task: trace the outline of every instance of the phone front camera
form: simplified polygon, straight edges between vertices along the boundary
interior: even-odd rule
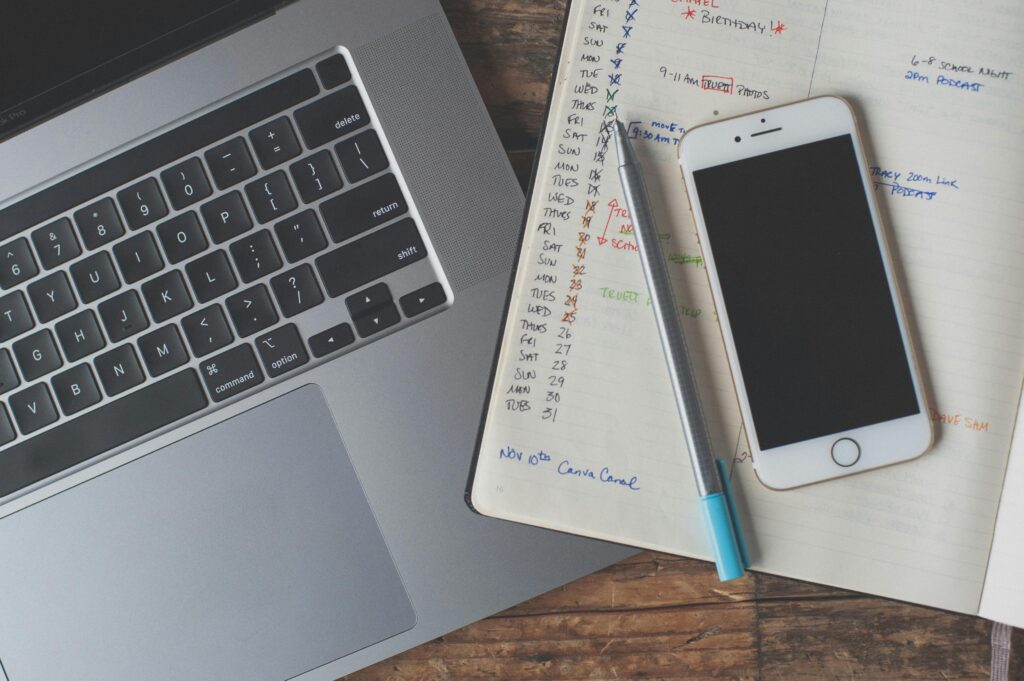
[[[740,136],[736,136],[734,139],[735,142],[738,143],[741,141],[741,137]]]

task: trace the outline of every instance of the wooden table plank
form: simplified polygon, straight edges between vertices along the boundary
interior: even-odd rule
[[[442,679],[716,679],[809,681],[823,679],[893,680],[900,679],[988,680],[990,623],[983,620],[764,574],[752,574],[736,582],[720,584],[711,564],[649,551],[347,677],[364,681]],[[564,1],[524,0],[441,0],[517,174],[525,186],[529,176],[564,14]],[[1010,679],[1024,681],[1024,636],[1017,630]]]

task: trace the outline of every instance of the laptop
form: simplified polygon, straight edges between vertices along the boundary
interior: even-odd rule
[[[523,198],[443,14],[435,0],[237,0],[40,3],[8,8],[0,32],[0,589],[0,680],[334,679],[625,557],[628,549],[479,517],[462,501],[518,235]]]

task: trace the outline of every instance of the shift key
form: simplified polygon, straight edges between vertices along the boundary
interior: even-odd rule
[[[316,259],[316,264],[329,296],[336,297],[426,257],[426,250],[415,222],[410,218],[406,218],[328,253]]]

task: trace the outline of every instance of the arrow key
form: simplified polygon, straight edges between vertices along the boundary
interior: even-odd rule
[[[390,327],[396,324],[401,320],[397,309],[393,303],[389,303],[378,309],[359,317],[354,318],[354,322],[359,335],[364,338]]]
[[[350,313],[353,318],[359,317],[388,303],[392,302],[392,296],[386,284],[381,282],[359,292],[346,298],[346,303]]]
[[[355,337],[349,324],[341,323],[311,337],[307,340],[314,356],[319,358],[336,351],[349,345],[354,342]]]
[[[400,298],[399,302],[406,317],[413,317],[446,302],[446,294],[440,283],[433,283]]]

